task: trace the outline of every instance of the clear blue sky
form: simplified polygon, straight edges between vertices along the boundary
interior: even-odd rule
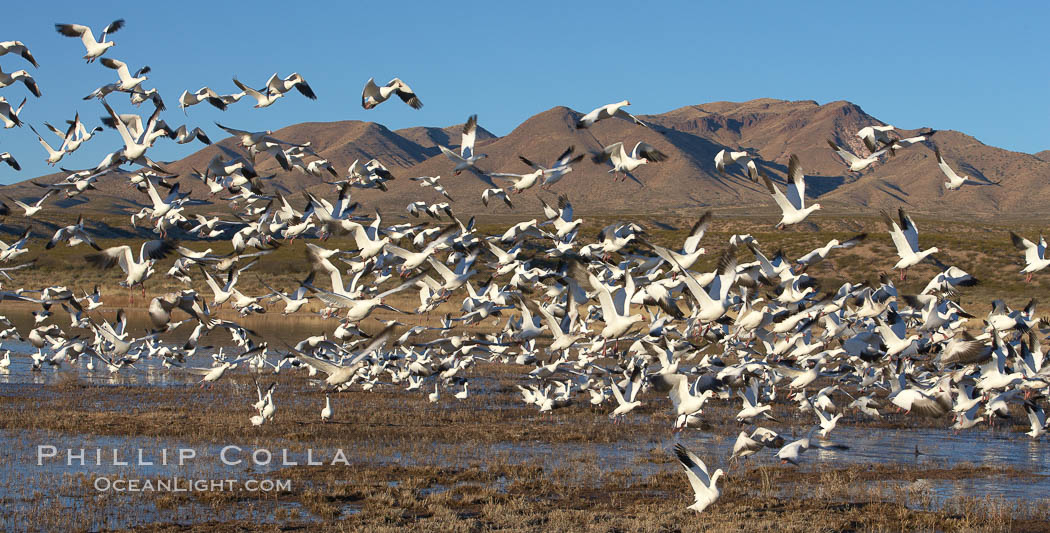
[[[1048,8],[1044,2],[1021,2],[1000,6],[977,2],[869,3],[840,2],[668,3],[651,9],[636,2],[538,2],[506,4],[494,2],[350,2],[318,7],[315,2],[141,2],[123,7],[100,6],[98,2],[13,2],[4,7],[4,40],[21,40],[29,46],[42,67],[35,69],[16,55],[0,57],[3,72],[26,68],[38,80],[44,95],[38,99],[31,96],[21,117],[44,134],[43,121],[58,125],[78,111],[92,127],[104,112],[99,102],[80,99],[95,88],[116,79],[116,72],[79,59],[85,52],[79,40],[61,36],[53,29],[56,21],[89,25],[96,31],[118,17],[128,21],[105,56],[125,60],[133,70],[146,63],[154,69],[144,87],[158,87],[170,109],[163,116],[170,125],[200,125],[215,138],[223,137],[213,121],[244,129],[276,129],[300,121],[373,120],[394,129],[418,125],[447,126],[477,112],[481,125],[501,136],[528,117],[559,104],[583,111],[629,97],[633,113],[658,113],[689,104],[763,97],[855,102],[876,117],[903,128],[928,127],[961,130],[988,144],[1028,153],[1050,148],[1050,77],[1046,55]],[[230,77],[260,88],[273,72],[301,72],[320,97],[311,102],[294,91],[268,109],[256,110],[248,97],[224,113],[203,104],[190,108],[187,118],[176,106],[181,91],[206,85],[224,93],[236,92]],[[28,128],[0,130],[0,151],[11,151],[23,165],[22,173],[0,166],[0,183],[10,183],[48,172],[43,151]],[[358,105],[361,87],[373,75],[380,83],[399,75],[417,91],[426,106],[418,112],[395,100],[367,112]],[[61,163],[69,169],[92,166],[121,143],[115,131],[107,130]],[[160,140],[150,154],[157,160],[177,159],[198,150],[199,142],[182,146]],[[20,84],[0,90],[15,105],[29,93]],[[108,98],[118,112],[134,111],[123,94]]]

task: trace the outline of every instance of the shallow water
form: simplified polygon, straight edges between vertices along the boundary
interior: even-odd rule
[[[107,437],[89,434],[59,435],[42,432],[0,431],[0,501],[11,504],[0,516],[22,516],[43,498],[59,506],[78,507],[97,494],[88,481],[98,475],[118,478],[241,479],[266,476],[285,466],[278,460],[268,464],[255,464],[242,453],[243,464],[234,467],[221,463],[219,446],[139,437]],[[1037,475],[1018,479],[1004,476],[913,482],[892,481],[869,483],[884,491],[919,488],[930,497],[932,508],[961,496],[992,496],[1020,502],[1037,500],[1050,493],[1050,447],[1045,440],[1035,441],[1020,433],[973,429],[957,434],[945,429],[922,428],[900,429],[870,428],[841,425],[831,434],[831,441],[850,447],[845,451],[812,449],[803,454],[801,470],[814,471],[846,465],[893,464],[950,468],[959,463],[1020,469]],[[611,475],[640,481],[654,474],[681,470],[671,451],[678,441],[708,460],[711,468],[725,467],[735,436],[690,430],[678,435],[632,433],[632,424],[641,424],[647,415],[634,413],[623,426],[623,439],[610,443],[511,442],[469,445],[469,451],[455,444],[434,443],[424,451],[402,452],[388,445],[385,453],[369,456],[369,464],[482,468],[488,462],[537,465],[568,483],[603,483]],[[296,502],[259,499],[248,505],[228,504],[220,511],[191,499],[172,508],[159,508],[151,500],[126,493],[114,496],[110,509],[91,517],[90,529],[130,527],[160,521],[195,523],[213,520],[251,519],[260,522],[278,522],[291,515],[303,520],[314,519]],[[199,381],[199,376],[162,367],[160,359],[143,358],[132,367],[113,374],[96,361],[95,370],[89,370],[83,357],[77,364],[31,372],[29,356],[12,356],[12,367],[0,373],[1,395],[32,395],[38,384],[55,382],[65,372],[74,371],[83,381],[104,385],[185,386]],[[315,317],[291,318],[265,314],[239,320],[281,352],[285,341],[333,331],[338,324]],[[473,407],[494,410],[511,406],[497,378],[471,375],[470,394],[485,399]],[[37,444],[54,445],[62,457],[66,449],[86,449],[88,465],[57,460],[36,464]],[[199,456],[187,464],[159,464],[160,449],[175,454],[179,448],[195,449]],[[20,354],[36,351],[28,343],[5,339],[0,347]],[[749,464],[773,465],[775,450],[764,450],[748,459]],[[229,336],[219,329],[202,343],[217,346],[229,345]],[[145,326],[145,312],[131,312],[129,331],[141,331]],[[210,367],[213,358],[206,352],[185,363],[189,366]],[[457,402],[448,397],[462,389],[444,389],[441,408],[457,409]],[[249,452],[254,449],[248,436],[233,436],[230,442]],[[24,331],[32,316],[10,312],[8,316]],[[147,450],[146,460],[155,464],[136,464],[135,453],[140,448]],[[450,490],[451,486],[435,485],[424,490],[423,496]],[[167,342],[181,342],[188,330],[164,336]],[[113,464],[113,449],[119,459],[133,463],[125,466]],[[343,516],[360,511],[350,504],[342,509]],[[304,463],[302,452],[292,452],[289,459]],[[804,494],[808,487],[796,486],[789,489]],[[101,450],[101,460],[95,465],[96,450]],[[497,490],[505,490],[505,482],[497,482]],[[289,450],[302,447],[289,441]]]

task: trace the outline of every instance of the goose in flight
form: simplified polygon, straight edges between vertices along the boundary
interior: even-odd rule
[[[26,88],[35,96],[39,98],[42,94],[34,78],[25,70],[20,70],[9,73],[5,73],[0,69],[0,88],[8,87],[18,81],[22,81]]]
[[[632,121],[636,124],[649,128],[647,124],[624,110],[623,107],[631,105],[629,100],[622,101],[602,106],[588,113],[579,119],[575,125],[576,129],[583,129],[588,128],[597,122],[605,119],[614,117]]]
[[[716,168],[720,173],[724,173],[727,165],[733,163],[739,164],[746,169],[748,177],[753,181],[758,181],[758,171],[757,166],[752,155],[745,151],[728,151],[724,149],[718,152],[715,157],[715,164]]]
[[[307,98],[313,100],[317,99],[316,95],[302,76],[298,73],[294,73],[284,78],[280,78],[275,72],[267,82],[266,86],[270,93],[286,93],[294,88]]]
[[[918,231],[912,219],[905,212],[903,208],[899,208],[898,213],[900,224],[893,220],[885,211],[880,212],[889,229],[892,240],[896,248],[899,260],[893,268],[900,270],[900,280],[905,281],[907,269],[917,264],[929,256],[940,251],[936,246],[925,250],[920,250],[918,242]]]
[[[58,243],[68,241],[68,246],[73,247],[83,243],[87,244],[98,251],[103,251],[90,237],[85,230],[83,214],[80,214],[75,224],[63,227],[58,229],[50,240],[45,246],[45,249],[53,249]]]
[[[290,347],[291,352],[297,359],[319,371],[323,372],[328,375],[324,382],[330,390],[337,388],[351,380],[358,371],[367,365],[365,358],[372,353],[382,348],[392,336],[395,326],[390,324],[378,334],[373,336],[365,348],[339,364],[314,357]]]
[[[217,92],[205,86],[192,93],[187,90],[183,91],[179,98],[179,107],[186,115],[186,108],[197,104],[206,101],[213,106],[220,110],[226,111],[227,105],[221,98]]]
[[[169,135],[177,144],[184,144],[189,143],[196,139],[206,145],[211,145],[212,143],[205,132],[200,127],[196,127],[192,130],[188,130],[186,125],[182,125]]]
[[[868,126],[863,128],[856,133],[856,136],[862,140],[869,151],[873,153],[894,143],[896,140],[889,136],[889,132],[896,130],[893,125],[886,125],[884,126]]]
[[[250,96],[257,101],[255,108],[263,108],[268,107],[278,100],[285,95],[281,92],[271,91],[268,87],[265,94],[245,85],[234,76],[233,81],[236,86],[248,96]]]
[[[536,164],[523,156],[519,156],[519,160],[531,167],[535,170],[542,171],[543,180],[541,184],[541,189],[548,189],[553,185],[559,181],[566,175],[572,171],[572,165],[582,160],[585,154],[580,154],[573,156],[575,146],[570,146],[558,157],[551,167],[547,168]]]
[[[1012,243],[1017,249],[1025,252],[1025,266],[1020,272],[1026,274],[1025,282],[1030,282],[1035,272],[1045,269],[1050,263],[1050,258],[1046,258],[1047,243],[1041,234],[1037,244],[1010,231],[1010,235]]]
[[[957,190],[963,186],[966,182],[974,183],[974,180],[967,175],[960,176],[949,166],[943,158],[939,148],[935,147],[934,150],[937,162],[939,168],[948,180],[944,185],[946,189],[952,191]],[[999,181],[994,181],[990,183],[997,184],[1002,183]]]
[[[25,97],[17,108],[12,107],[10,103],[4,97],[0,96],[0,119],[4,124],[4,129],[9,129],[17,126],[21,127],[23,123],[20,119],[19,116],[27,100]]]
[[[621,181],[625,181],[628,177],[643,186],[645,185],[631,174],[637,168],[650,162],[660,162],[666,160],[667,156],[648,143],[638,142],[629,156],[625,150],[623,142],[616,142],[604,148],[602,152],[592,154],[592,162],[599,164],[609,161],[614,167],[608,172],[616,174],[621,172],[625,175]]]
[[[148,121],[145,129],[137,135],[133,135],[128,126],[113,110],[103,98],[102,103],[113,121],[113,125],[120,135],[125,146],[121,153],[127,161],[138,163],[168,174],[164,169],[145,156],[146,151],[152,144],[157,135],[155,135],[157,128],[160,109],[156,108]]]
[[[151,71],[150,66],[144,66],[138,70],[132,76],[126,63],[116,59],[108,58],[104,58],[99,61],[104,66],[111,69],[117,70],[119,81],[117,84],[117,90],[125,92],[131,92],[138,88],[142,83],[148,79],[145,75]]]
[[[500,173],[489,173],[491,177],[503,179],[511,182],[510,189],[520,194],[536,185],[543,174],[543,169],[538,169],[533,172],[526,174]]]
[[[53,189],[49,189],[42,197],[32,204],[27,204],[17,200],[9,198],[13,203],[24,211],[24,217],[31,218],[40,212],[43,208],[43,203],[57,191]]]
[[[38,141],[44,149],[49,153],[45,160],[49,166],[53,166],[62,160],[62,158],[68,153],[63,149],[56,150],[50,146],[50,144],[45,141],[31,124],[30,129],[37,135]]]
[[[849,168],[850,172],[860,172],[872,164],[878,161],[881,156],[886,153],[886,149],[875,151],[865,158],[860,158],[844,148],[840,147],[830,140],[826,141],[829,146],[843,161]]]
[[[126,279],[118,284],[122,287],[132,288],[136,285],[141,285],[144,293],[144,282],[153,272],[153,266],[157,260],[162,259],[177,248],[177,242],[170,240],[153,240],[144,242],[141,246],[138,260],[136,261],[131,247],[127,245],[116,246],[105,249],[99,253],[86,256],[85,261],[101,269],[109,269],[118,264],[126,275]]]
[[[474,148],[476,137],[477,119],[477,115],[475,114],[469,117],[462,130],[462,140],[459,154],[444,146],[439,145],[440,150],[453,162],[455,163],[454,174],[458,175],[464,170],[474,168],[476,163],[482,159],[488,157],[487,154],[476,154]]]
[[[20,41],[5,41],[0,43],[0,57],[9,53],[17,54],[31,63],[34,67],[39,68],[39,65],[28,48]]]
[[[782,220],[776,225],[776,229],[783,229],[787,226],[801,222],[812,212],[821,209],[821,204],[815,203],[809,207],[805,207],[805,176],[797,155],[793,154],[789,158],[787,193],[781,192],[765,174],[761,173],[762,178],[767,188],[782,211]]]
[[[432,177],[430,176],[418,177],[410,178],[411,181],[419,182],[420,187],[432,187],[435,191],[442,195],[450,201],[454,201],[444,186],[440,184],[440,180],[441,176]]]
[[[0,153],[0,161],[4,162],[17,171],[21,170],[20,166],[16,159],[8,152]]]
[[[487,207],[490,201],[501,199],[504,201],[509,208],[513,209],[514,206],[506,192],[506,191],[500,188],[490,188],[484,190],[481,197],[483,204]]]
[[[115,42],[106,40],[107,35],[114,33],[124,27],[125,19],[118,19],[106,26],[103,30],[100,42],[96,41],[91,29],[89,27],[77,24],[55,24],[56,30],[61,34],[68,37],[80,37],[86,50],[86,54],[83,58],[89,63],[93,61],[102,55],[111,47],[115,45]]]
[[[377,86],[373,78],[370,78],[363,89],[362,96],[362,107],[367,110],[375,107],[389,99],[395,92],[399,98],[414,109],[421,109],[423,105],[412,89],[399,78],[395,78],[389,81],[385,86],[381,87]]]
[[[75,152],[83,143],[93,138],[96,133],[103,131],[102,126],[97,126],[89,131],[79,119],[79,113],[77,113],[73,121],[69,121],[69,128],[64,132],[58,129],[45,121],[45,126],[57,136],[64,141],[59,150],[63,150],[68,154]]]
[[[718,499],[721,491],[717,488],[718,479],[725,474],[722,469],[717,469],[713,475],[709,475],[707,466],[700,458],[677,442],[674,449],[676,457],[684,469],[694,494],[694,503],[686,508],[695,511],[699,514]]]

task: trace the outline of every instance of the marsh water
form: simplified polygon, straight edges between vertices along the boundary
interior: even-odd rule
[[[261,464],[248,456],[257,446],[247,431],[244,436],[233,435],[223,446],[236,446],[233,457],[243,460],[232,466],[223,461],[222,446],[163,439],[92,434],[87,428],[76,434],[0,429],[0,500],[6,503],[2,514],[13,517],[25,516],[27,508],[48,503],[69,509],[84,508],[83,501],[98,496],[92,481],[100,477],[132,479],[139,478],[214,479],[264,477],[287,466],[280,458]],[[828,465],[874,465],[881,464],[950,467],[963,464],[1025,471],[1025,477],[1004,476],[922,480],[905,483],[888,479],[885,488],[921,486],[932,498],[932,507],[956,497],[987,496],[1018,502],[1041,500],[1050,490],[1050,446],[1045,439],[1033,440],[1015,430],[972,429],[958,434],[948,429],[932,427],[889,429],[843,424],[833,432],[831,439],[849,450],[810,449],[804,456],[802,471],[819,472]],[[392,451],[367,457],[370,464],[462,467],[474,463],[478,455],[500,457],[504,462],[540,465],[548,472],[592,465],[600,471],[625,473],[637,479],[680,468],[675,461],[651,461],[654,456],[670,456],[674,443],[680,441],[704,457],[725,458],[736,435],[719,435],[694,429],[679,435],[631,433],[629,419],[622,439],[612,443],[508,442],[471,446],[470,451],[451,443],[434,443],[424,453]],[[84,361],[32,371],[28,354],[36,350],[26,342],[7,339],[0,348],[13,351],[11,366],[0,373],[0,402],[4,396],[34,395],[35,386],[60,380],[63,373],[74,372],[85,382],[101,385],[128,386],[194,387],[199,376],[164,367],[158,359],[143,357],[131,367],[112,374],[100,363],[90,371]],[[218,510],[204,503],[181,503],[170,509],[132,492],[107,495],[113,503],[91,517],[92,529],[127,527],[166,520],[193,523],[222,519],[273,522],[292,516],[310,518],[298,503],[263,499]],[[239,320],[283,352],[283,342],[333,331],[337,323],[314,317],[285,317],[269,315]],[[471,392],[497,407],[508,402],[506,394],[496,394],[479,385]],[[23,331],[29,330],[32,315],[8,312],[7,317]],[[129,313],[129,332],[145,330],[145,313]],[[218,347],[229,344],[225,332],[217,331],[201,343]],[[290,460],[302,464],[306,460],[298,443],[289,440]],[[182,465],[173,459],[179,449],[194,449],[196,457]],[[774,464],[772,453],[761,453],[747,460],[750,465]],[[187,366],[211,366],[211,353],[204,353],[186,362]],[[188,331],[162,336],[164,343],[184,339]],[[148,450],[144,463],[135,454],[139,449]],[[40,459],[41,447],[57,456]],[[174,455],[161,463],[160,449]],[[440,491],[449,488],[439,484],[423,490]],[[792,487],[796,494],[805,494],[806,486]],[[86,449],[86,463],[75,454]],[[364,461],[350,454],[348,462]],[[350,505],[343,512],[357,512]]]

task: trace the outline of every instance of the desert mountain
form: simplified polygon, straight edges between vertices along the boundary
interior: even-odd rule
[[[932,138],[952,167],[978,181],[958,191],[946,191],[930,144],[906,148],[861,173],[851,173],[825,143],[828,138],[862,156],[868,152],[854,133],[864,126],[883,123],[854,104],[843,101],[827,103],[759,99],[746,102],[720,102],[684,107],[661,114],[642,117],[653,129],[616,119],[603,121],[586,130],[574,129],[580,112],[558,106],[529,118],[504,137],[496,137],[479,126],[476,150],[489,156],[477,165],[487,172],[525,173],[531,170],[517,159],[522,156],[545,165],[571,145],[579,153],[598,152],[602,146],[622,141],[628,151],[639,141],[650,143],[668,156],[667,161],[641,166],[634,174],[640,182],[614,180],[607,167],[584,160],[550,192],[533,189],[511,198],[520,214],[538,212],[537,196],[553,201],[559,193],[568,195],[580,212],[658,212],[703,208],[776,209],[763,186],[749,181],[740,168],[733,165],[725,175],[715,170],[713,158],[720,149],[745,149],[759,156],[759,167],[781,180],[790,154],[798,154],[807,175],[807,197],[828,209],[893,209],[901,205],[916,211],[941,214],[1015,215],[1050,211],[1050,151],[1031,155],[988,146],[961,132],[939,131]],[[452,176],[452,165],[436,146],[458,147],[460,126],[410,128],[394,131],[375,123],[350,120],[324,123],[301,123],[273,132],[275,137],[292,142],[308,143],[342,173],[355,160],[379,159],[396,175],[389,192],[357,190],[354,197],[368,206],[400,214],[411,200],[444,201],[441,196],[410,181],[410,177],[440,175],[455,200],[452,209],[465,215],[508,212],[504,204],[481,206],[480,193],[489,186],[470,173]],[[261,156],[256,165],[260,173],[276,175],[269,183],[293,194],[307,188],[330,196],[330,188],[321,179],[298,172],[284,172],[271,157]],[[126,185],[121,177],[103,178],[88,207],[106,206],[126,211],[146,198]],[[182,186],[202,198],[208,193],[202,184],[186,176],[192,169],[203,170],[219,149],[213,145],[165,166],[183,175]],[[37,197],[41,190],[25,182],[4,188],[5,195]],[[220,144],[237,150],[236,141],[227,137]],[[920,128],[898,130],[907,137]],[[55,174],[37,180],[59,179]],[[497,185],[510,185],[496,178]]]

